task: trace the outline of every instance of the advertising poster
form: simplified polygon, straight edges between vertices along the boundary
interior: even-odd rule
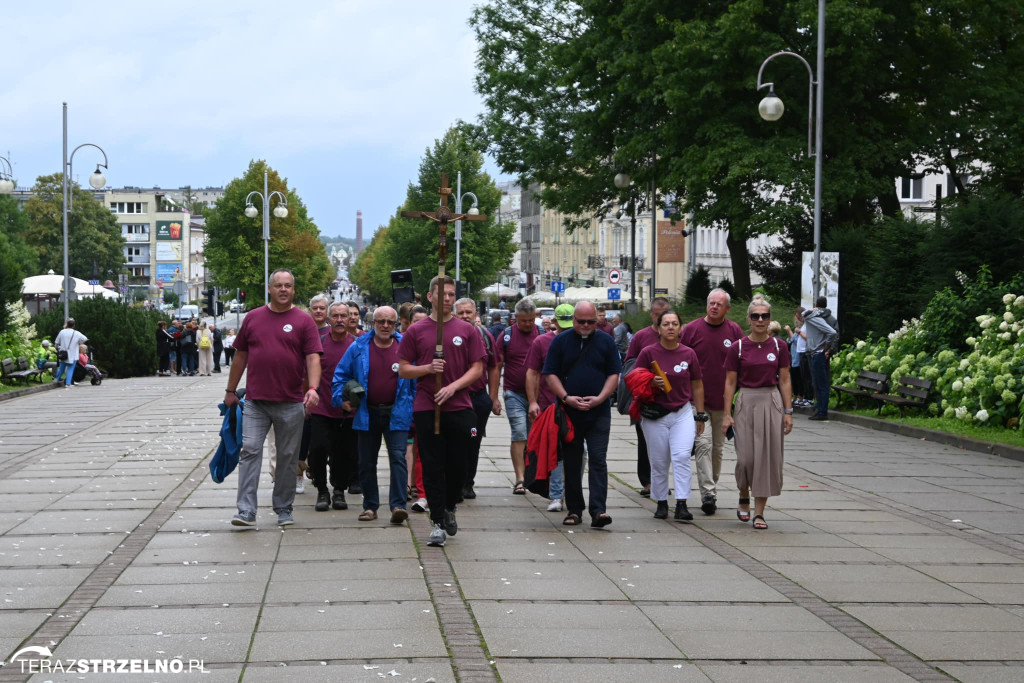
[[[180,263],[182,260],[182,243],[179,241],[156,242],[156,259],[159,261],[176,261]]]
[[[667,220],[657,222],[657,263],[683,263],[686,259],[686,242],[687,238],[682,236],[682,231],[685,227],[682,221],[678,221],[673,225],[671,221]]]
[[[158,281],[162,280],[165,286],[172,282],[182,279],[182,268],[181,263],[158,263],[156,266],[156,278]]]
[[[156,238],[158,241],[163,240],[182,240],[182,221],[156,221]]]
[[[839,317],[839,309],[838,304],[839,288],[840,252],[820,252],[821,292],[828,300],[828,307],[834,316]],[[802,255],[801,284],[801,305],[807,308],[813,308],[815,297],[813,293],[814,263],[814,251],[805,251]]]

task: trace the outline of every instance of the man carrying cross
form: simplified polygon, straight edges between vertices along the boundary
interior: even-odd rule
[[[431,280],[428,297],[434,308],[429,318],[412,325],[402,338],[398,352],[400,378],[418,380],[413,406],[413,420],[422,461],[424,485],[433,527],[429,540],[429,546],[444,547],[448,535],[454,536],[458,530],[455,514],[456,506],[462,497],[466,458],[476,434],[476,419],[468,388],[482,375],[487,353],[481,338],[471,323],[453,317],[452,309],[455,298],[455,284],[451,277],[441,275]],[[435,352],[435,337],[438,326],[442,331],[442,358]],[[440,407],[440,430],[435,429],[435,406]],[[439,374],[442,380],[439,388],[436,378]]]

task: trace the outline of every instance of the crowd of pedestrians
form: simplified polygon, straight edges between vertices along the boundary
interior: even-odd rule
[[[231,364],[224,403],[234,406],[243,372],[248,372],[235,526],[255,526],[257,507],[256,492],[266,438],[272,434],[277,473],[271,502],[280,526],[292,524],[296,492],[303,491],[301,461],[307,460],[319,512],[347,509],[346,490],[363,494],[358,521],[375,521],[381,504],[377,469],[380,446],[384,444],[389,466],[386,510],[390,524],[403,524],[411,510],[428,513],[432,524],[428,545],[443,546],[458,533],[458,504],[473,497],[481,442],[489,419],[505,417],[510,425],[509,467],[514,495],[547,494],[549,512],[565,511],[564,526],[581,526],[586,511],[594,529],[613,524],[607,509],[607,462],[612,400],[623,378],[639,440],[637,470],[642,492],[657,501],[655,518],[669,517],[669,497],[674,489],[674,520],[690,521],[691,455],[704,514],[716,514],[724,441],[736,437],[737,518],[763,529],[766,499],[782,491],[783,437],[792,430],[791,359],[787,342],[770,333],[771,306],[763,297],[755,297],[748,310],[749,333],[727,318],[731,303],[727,292],[716,288],[708,297],[706,315],[686,324],[663,297],[651,302],[651,325],[633,334],[618,314],[610,322],[592,303],[562,304],[538,327],[535,306],[529,298],[517,302],[508,325],[484,326],[471,299],[455,299],[455,282],[449,277],[434,278],[427,296],[432,310],[409,304],[371,309],[364,322],[359,305],[316,296],[305,311],[294,304],[294,276],[285,269],[271,274],[269,304],[248,314],[240,329],[216,339]],[[212,328],[176,323],[158,332],[162,374],[193,367],[183,356],[198,349],[201,374],[220,370],[203,352],[219,357]],[[558,456],[541,463],[536,447],[556,449]],[[589,497],[583,496],[583,471],[587,470]]]

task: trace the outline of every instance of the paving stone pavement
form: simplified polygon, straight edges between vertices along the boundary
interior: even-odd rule
[[[654,520],[654,503],[637,494],[635,432],[616,414],[609,454],[611,527],[601,530],[562,527],[563,513],[547,512],[544,498],[512,495],[507,421],[491,417],[477,481],[478,498],[459,506],[459,532],[443,550],[427,547],[428,519],[415,513],[406,525],[357,522],[361,499],[350,495],[350,510],[315,513],[313,487],[296,497],[296,525],[280,531],[269,507],[261,509],[257,530],[232,529],[236,479],[214,485],[206,468],[221,424],[216,408],[226,377],[138,378],[25,396],[4,403],[0,412],[0,651],[0,681],[179,680],[190,674],[24,673],[10,655],[27,646],[48,647],[56,660],[115,658],[203,660],[206,681],[589,681],[1021,681],[1024,669],[1024,463],[837,423],[813,423],[800,416],[787,443],[784,494],[769,501],[767,531],[757,531],[735,519],[734,455],[727,444],[717,515],[704,516],[694,495],[694,524]],[[269,504],[270,481],[266,466],[259,496]]]

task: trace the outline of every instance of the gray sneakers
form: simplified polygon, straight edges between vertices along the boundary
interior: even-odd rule
[[[456,519],[455,509],[446,510],[444,520],[444,527],[447,535],[452,536],[456,535],[458,531],[458,527]]]
[[[293,514],[289,511],[279,513],[278,520],[278,526],[289,526],[294,524]]]
[[[439,547],[443,547],[446,542],[447,534],[440,524],[434,523],[428,542],[428,546]]]
[[[251,512],[240,512],[233,516],[231,522],[231,526],[252,527],[256,525],[256,515]]]

